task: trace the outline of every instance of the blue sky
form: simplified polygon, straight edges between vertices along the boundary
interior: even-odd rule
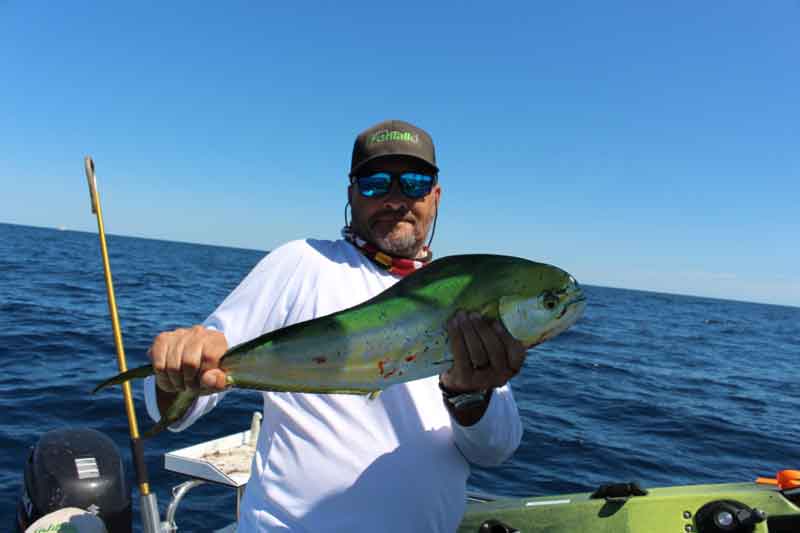
[[[800,99],[800,1],[667,2],[294,2],[43,2],[0,0],[0,222],[94,231],[82,165],[84,154],[95,157],[108,233],[265,249],[302,237],[336,238],[342,225],[347,171],[353,139],[360,130],[388,117],[409,120],[428,130],[435,139],[444,193],[434,249],[436,255],[470,252],[507,253],[558,264],[584,283],[800,305],[800,221]]]

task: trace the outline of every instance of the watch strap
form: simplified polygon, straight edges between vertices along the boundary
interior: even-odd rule
[[[440,380],[439,385],[445,404],[450,408],[458,410],[473,407],[487,403],[490,397],[491,389],[483,389],[475,391],[458,392],[448,390]]]

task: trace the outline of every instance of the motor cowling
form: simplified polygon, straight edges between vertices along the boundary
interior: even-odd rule
[[[125,477],[124,467],[119,450],[109,437],[98,431],[86,428],[66,428],[51,431],[41,436],[37,444],[30,448],[25,466],[22,492],[17,509],[17,529],[21,532],[37,519],[56,510],[67,507],[75,507],[95,513],[103,521],[110,532],[128,533],[132,531],[131,491]]]

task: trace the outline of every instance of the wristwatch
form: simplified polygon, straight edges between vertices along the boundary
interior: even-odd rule
[[[492,389],[483,389],[475,391],[465,392],[461,392],[449,391],[440,380],[439,387],[442,393],[444,401],[448,408],[458,410],[471,408],[488,403],[490,398]]]

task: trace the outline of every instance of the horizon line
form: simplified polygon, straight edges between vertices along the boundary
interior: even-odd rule
[[[677,292],[668,292],[645,288],[615,286],[617,285],[605,285],[590,283],[581,283],[581,285],[604,289],[625,290],[660,295],[676,296],[739,303],[774,306],[800,310],[800,304],[792,304],[745,300],[738,299]],[[272,250],[266,250],[237,246],[190,241],[184,241],[136,235],[127,235],[112,233],[106,233],[108,236],[182,244],[213,247],[256,252],[267,254]],[[5,225],[55,231],[63,231],[96,235],[98,231],[72,229],[64,226],[39,226],[0,221],[0,225]]]

